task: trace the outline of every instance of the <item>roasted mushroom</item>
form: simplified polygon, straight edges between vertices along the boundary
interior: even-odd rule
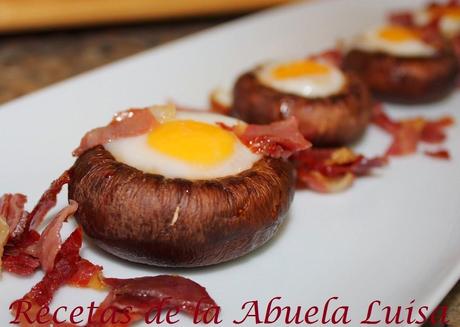
[[[234,85],[233,94],[233,104],[230,111],[232,115],[250,123],[264,124],[285,119],[292,116],[297,118],[301,133],[316,146],[339,146],[355,141],[363,134],[370,120],[372,100],[366,86],[352,73],[344,73],[336,66],[321,58],[316,60],[311,59],[261,66],[240,76]]]
[[[458,73],[458,66],[456,58],[452,51],[441,38],[431,34],[429,39],[424,31],[419,29],[393,25],[376,28],[359,37],[344,58],[343,66],[345,70],[356,73],[368,86],[375,96],[386,101],[401,103],[425,103],[435,101],[444,97],[454,89]]]
[[[283,140],[277,139],[274,147],[253,149],[255,153],[246,146],[247,136],[256,133],[260,137],[271,137],[258,127],[252,128],[228,117],[209,114],[191,113],[179,113],[171,115],[158,115],[158,110],[154,110],[155,121],[148,131],[138,131],[137,136],[133,136],[134,127],[132,123],[140,115],[148,115],[153,109],[143,109],[122,114],[106,127],[93,130],[85,136],[76,152],[79,156],[70,172],[69,198],[79,202],[79,208],[75,216],[87,235],[103,249],[126,260],[158,266],[189,267],[212,265],[239,257],[261,246],[273,236],[284,221],[293,196],[294,186],[294,176],[292,164],[283,158],[265,155],[269,149],[274,154],[286,156],[286,152],[273,150],[283,148]],[[296,144],[296,149],[290,148],[291,152],[307,148],[310,144],[291,128],[290,135],[284,135]],[[119,125],[129,126],[130,133]],[[139,146],[139,154],[131,150]],[[271,126],[264,131],[275,130]],[[289,127],[296,126],[294,120]]]

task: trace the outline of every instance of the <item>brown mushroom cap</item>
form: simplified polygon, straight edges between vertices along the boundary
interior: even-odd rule
[[[355,49],[346,54],[343,65],[345,70],[353,71],[360,76],[363,81],[367,84],[373,94],[382,100],[399,103],[427,103],[441,99],[454,89],[458,73],[458,64],[454,55],[448,51],[441,52],[436,56],[425,58],[403,58],[381,53],[373,53]]]
[[[130,261],[160,266],[189,267],[212,265],[239,257],[253,250],[268,241],[275,233],[284,220],[293,197],[294,187],[294,175],[292,165],[284,160],[265,157],[256,162],[253,167],[237,175],[217,179],[192,181],[183,179],[170,179],[159,175],[149,174],[117,161],[104,147],[98,146],[87,151],[78,158],[71,170],[71,179],[69,185],[69,198],[79,202],[79,208],[75,216],[87,235],[106,251]]]
[[[308,98],[293,94],[284,93],[264,85],[258,79],[255,73],[251,71],[242,75],[234,85],[234,99],[230,114],[249,123],[265,124],[295,116],[299,124],[299,129],[305,138],[317,146],[341,146],[357,140],[364,132],[369,122],[372,110],[372,99],[366,86],[353,74],[349,73],[345,74],[347,82],[340,94],[322,98]]]

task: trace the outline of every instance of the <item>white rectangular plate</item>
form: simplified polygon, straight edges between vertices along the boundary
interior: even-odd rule
[[[258,300],[263,304],[275,296],[281,296],[283,305],[308,307],[314,305],[322,307],[326,299],[336,295],[340,298],[331,306],[349,305],[350,326],[357,326],[365,316],[368,304],[377,298],[384,305],[407,307],[413,299],[415,308],[426,305],[433,309],[460,276],[460,203],[458,199],[460,180],[460,127],[450,129],[447,145],[453,157],[452,161],[446,162],[417,155],[392,161],[390,166],[372,177],[359,180],[352,189],[342,194],[320,195],[307,191],[297,192],[288,222],[276,238],[255,253],[230,263],[209,268],[190,270],[169,270],[130,264],[105,254],[87,242],[82,252],[83,256],[103,266],[106,276],[129,277],[166,273],[181,274],[202,284],[223,308],[222,325],[227,326],[244,315],[240,305],[249,300]],[[63,82],[39,92],[4,105],[0,110],[0,192],[22,192],[29,195],[30,203],[34,203],[53,179],[72,164],[71,152],[85,131],[105,123],[115,111],[134,106],[143,106],[173,98],[184,105],[206,106],[209,91],[217,85],[226,84],[243,71],[260,62],[269,59],[301,56],[330,47],[340,38],[346,38],[382,20],[386,11],[392,8],[422,5],[423,1],[406,0],[402,1],[332,0],[296,4],[257,14],[169,44]],[[24,294],[42,277],[39,272],[32,278],[20,279],[5,273],[0,284],[0,321],[4,326],[11,318],[7,310],[10,303]],[[460,93],[434,105],[409,108],[389,106],[392,115],[404,116],[420,114],[435,117],[448,113],[460,120]],[[106,294],[91,291],[66,288],[58,292],[53,304],[73,307],[100,301]],[[373,126],[356,148],[369,155],[381,153],[390,139]],[[193,325],[189,319],[181,316],[181,326]],[[64,191],[57,208],[62,207],[66,196]],[[65,229],[66,234],[75,227],[70,222]]]

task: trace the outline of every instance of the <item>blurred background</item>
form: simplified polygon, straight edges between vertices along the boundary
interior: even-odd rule
[[[287,2],[289,0],[0,0],[0,104],[60,80],[194,32],[199,31],[258,10]]]
[[[232,20],[265,8],[285,3],[292,0],[62,0],[0,0],[0,104],[43,87],[75,75],[195,32]],[[449,306],[449,327],[460,327],[460,284],[458,284],[441,304]]]

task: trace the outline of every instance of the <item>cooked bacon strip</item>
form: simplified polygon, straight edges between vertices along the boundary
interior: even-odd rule
[[[330,64],[340,68],[343,62],[343,53],[340,49],[336,48],[332,48],[334,49],[329,49],[322,52],[318,54],[307,57],[310,59],[316,60],[320,59],[324,60]]]
[[[42,252],[44,253],[40,256],[39,246],[40,235],[35,231],[50,209],[55,206],[57,199],[57,195],[65,184],[69,182],[69,174],[66,170],[58,179],[53,182],[49,188],[42,196],[30,214],[23,209],[27,198],[21,194],[7,194],[2,197],[0,206],[1,214],[7,216],[7,222],[11,221],[10,229],[12,230],[8,241],[4,248],[3,258],[5,271],[21,275],[29,275],[36,271],[40,266],[40,257],[45,266],[45,269],[50,269],[57,251],[60,245],[60,238],[58,242],[50,242],[53,238],[45,235],[41,240],[48,239],[48,241],[43,241],[42,246],[49,247]],[[57,247],[53,252],[51,244]],[[15,224],[14,230],[11,228]]]
[[[110,292],[97,311],[93,318],[94,323],[87,325],[92,327],[105,326],[119,326],[116,324],[102,324],[98,323],[103,312],[107,307],[117,308],[119,315],[125,309],[130,307],[129,313],[131,320],[126,326],[144,317],[152,308],[161,304],[163,309],[179,308],[181,312],[193,316],[197,306],[200,312],[213,308],[218,308],[217,305],[202,286],[191,280],[183,277],[177,276],[162,275],[153,277],[144,277],[129,279],[120,279],[108,278],[104,280],[111,288]]]
[[[446,138],[445,129],[454,125],[455,122],[453,118],[448,116],[432,121],[426,121],[421,133],[421,141],[429,143],[442,143]]]
[[[21,252],[16,255],[12,256],[8,255],[4,255],[3,259],[3,269],[8,272],[13,273],[20,276],[28,276],[32,274],[40,267],[40,263],[39,259],[28,254],[24,252]]]
[[[387,155],[392,156],[402,156],[411,154],[416,152],[418,144],[420,140],[420,132],[414,126],[410,125],[401,126],[401,128],[393,134],[393,140],[391,144],[386,153]]]
[[[390,118],[384,111],[381,104],[379,104],[374,107],[373,122],[375,124],[387,132],[392,136],[392,142],[387,151],[387,155],[394,156],[401,156],[416,153],[419,142],[434,143],[442,143],[446,138],[445,129],[453,125],[455,120],[450,116],[446,116],[436,120],[430,120],[420,117],[410,119],[396,120]]]
[[[220,126],[228,130],[233,131],[244,144],[250,148],[253,152],[276,158],[287,158],[296,153],[311,147],[311,143],[306,140],[298,130],[298,124],[295,117],[290,117],[289,119],[280,121],[265,125],[242,124],[231,127],[219,122]]]
[[[41,234],[40,239],[32,248],[28,248],[28,252],[39,258],[42,268],[46,273],[52,270],[56,256],[60,250],[62,241],[60,234],[63,224],[69,217],[75,213],[78,208],[78,203],[70,199],[69,205],[63,208],[47,226],[45,230]]]
[[[448,160],[450,159],[450,154],[447,150],[443,149],[439,149],[441,150],[431,151],[425,151],[424,154],[431,157],[439,159]]]
[[[29,322],[24,314],[17,314],[19,309],[21,300],[27,301],[32,306],[28,312],[29,316],[36,317],[36,313],[44,306],[50,303],[56,291],[62,286],[69,281],[72,276],[78,271],[78,265],[80,258],[79,252],[82,242],[82,232],[79,227],[70,235],[64,243],[56,258],[56,262],[54,267],[50,272],[46,273],[42,280],[31,289],[22,299],[14,301],[10,306],[10,310],[13,316],[18,318],[21,327],[33,327],[54,325],[51,315],[42,316],[40,321],[49,321],[48,323],[42,324],[36,321]],[[58,326],[71,327],[77,326],[69,323],[65,323]]]
[[[48,305],[51,301],[56,290],[60,287],[68,282],[78,270],[78,263],[80,260],[79,252],[82,244],[82,232],[80,228],[77,228],[66,240],[62,245],[62,246],[56,257],[54,266],[52,270],[46,273],[42,280],[31,289],[23,298],[39,305]]]
[[[24,220],[27,215],[27,213],[24,208],[24,206],[27,201],[27,197],[22,194],[17,193],[15,194],[4,194],[0,199],[0,218],[3,218],[5,222],[9,227],[9,234],[12,239],[19,235],[22,231],[23,225],[20,220]]]
[[[163,309],[178,308],[185,313],[193,315],[197,307],[201,310],[207,310],[212,308],[219,309],[214,301],[202,286],[188,279],[177,276],[158,276],[154,277],[144,277],[129,279],[123,279],[107,278],[102,281],[103,285],[111,288],[108,295],[87,324],[88,327],[105,326],[129,326],[137,319],[141,318],[155,306],[163,303]],[[23,298],[12,303],[10,307],[12,313],[16,318],[21,300],[25,300],[32,304],[32,310],[38,310],[41,306],[49,305],[56,291],[65,284],[77,285],[81,287],[91,287],[91,282],[96,274],[100,275],[102,267],[96,266],[80,257],[79,253],[82,243],[82,231],[78,227],[63,244],[56,257],[55,264],[52,270],[46,273],[42,280],[31,289]],[[107,307],[111,307],[121,311],[130,306],[130,322],[126,324],[101,323],[101,316]],[[41,326],[29,322],[19,316],[21,326],[28,327]],[[69,323],[64,326],[75,326]]]
[[[378,157],[369,159],[361,155],[356,154],[347,148],[331,149],[320,149],[314,148],[309,150],[298,153],[293,160],[297,170],[298,186],[302,188],[306,187],[315,191],[323,193],[332,193],[342,191],[348,188],[353,184],[355,177],[369,175],[374,168],[381,167],[387,164],[387,157]]]
[[[72,286],[81,288],[85,287],[97,289],[101,290],[105,288],[106,286],[103,280],[102,273],[102,266],[96,265],[85,259],[81,258],[78,264],[78,270],[67,283]]]
[[[336,177],[327,177],[323,175],[317,171],[301,171],[298,175],[301,184],[316,192],[323,193],[337,193],[345,190],[351,187],[356,177],[351,173],[347,173],[342,176]]]
[[[396,11],[398,12],[393,12],[388,15],[388,21],[393,24],[398,25],[400,25],[404,26],[411,27],[415,26],[414,19],[413,15],[411,11]]]
[[[25,276],[31,275],[33,273],[40,267],[40,262],[38,258],[28,253],[27,249],[37,243],[41,237],[36,231],[32,230],[23,233],[19,239],[10,239],[6,245],[5,245],[3,257],[3,266],[4,270],[18,275]]]
[[[119,138],[137,136],[149,132],[155,124],[157,122],[148,107],[143,109],[129,109],[129,110],[117,113],[112,120],[107,126],[94,129],[85,134],[80,143],[79,147],[73,151],[73,156],[79,156],[87,150],[95,146],[104,144]]]
[[[39,227],[44,218],[51,208],[55,206],[57,202],[57,196],[60,192],[63,186],[67,184],[70,179],[70,175],[68,171],[65,171],[59,178],[53,181],[48,189],[43,194],[38,202],[29,215],[27,219],[27,228],[36,229]]]

